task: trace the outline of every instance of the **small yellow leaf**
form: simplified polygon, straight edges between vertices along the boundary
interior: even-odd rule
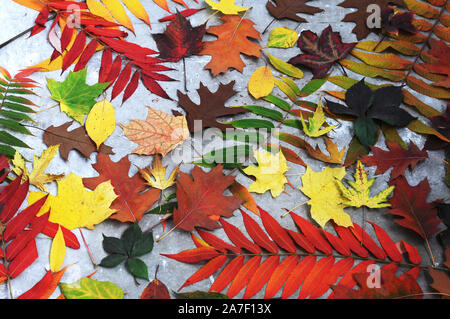
[[[103,142],[114,132],[115,128],[115,116],[114,109],[110,102],[104,99],[93,106],[86,120],[85,126],[87,132],[89,136],[96,144],[98,149]]]
[[[98,0],[86,0],[86,3],[91,13],[101,17],[110,22],[115,22],[113,17],[111,15],[107,8]]]
[[[165,178],[166,172],[166,167],[163,167],[162,164],[161,156],[156,156],[153,163],[153,168],[143,169],[139,169],[140,174],[146,181],[149,186],[163,190],[175,184],[175,180],[177,175],[180,164],[176,167],[170,175],[168,179]]]
[[[321,129],[320,130],[321,126],[325,123],[325,118],[321,103],[321,101],[319,101],[319,103],[313,115],[313,116],[308,119],[308,124],[305,123],[301,112],[301,119],[303,130],[305,134],[311,137],[318,137],[326,134],[334,128],[336,126],[329,126],[325,128]]]
[[[129,10],[137,17],[143,21],[150,25],[150,22],[149,17],[145,9],[141,3],[140,0],[122,0],[122,1]]]
[[[103,3],[117,22],[133,32],[134,34],[134,29],[131,21],[126,13],[126,12],[119,0],[102,0]]]
[[[54,273],[58,271],[62,268],[66,252],[66,247],[64,237],[62,232],[61,227],[58,227],[58,230],[54,238],[51,246],[50,257],[50,270]]]
[[[267,47],[284,48],[290,48],[294,46],[297,41],[298,37],[298,36],[297,32],[291,29],[284,27],[277,27],[272,30],[270,34],[269,39],[267,46]]]
[[[235,0],[219,0],[219,2],[217,2],[210,0],[205,0],[205,1],[213,10],[217,10],[224,14],[236,15],[240,12],[249,10],[247,8],[235,5]]]
[[[256,99],[260,99],[258,98],[264,97],[270,94],[274,88],[275,82],[272,72],[269,67],[264,66],[257,69],[251,76],[249,80],[248,87],[249,93]]]

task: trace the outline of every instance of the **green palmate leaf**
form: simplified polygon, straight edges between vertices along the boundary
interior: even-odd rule
[[[274,28],[271,32],[269,36],[269,40],[267,46],[267,47],[284,48],[290,48],[294,46],[299,36],[296,31],[293,30],[286,27],[277,27],[279,28]]]
[[[124,247],[128,255],[131,256],[132,251],[133,247],[137,242],[141,240],[142,236],[142,232],[140,227],[139,227],[138,223],[133,223],[132,225],[125,230],[120,238],[124,245]]]
[[[102,241],[103,248],[107,253],[112,254],[116,254],[127,255],[127,251],[124,243],[121,239],[113,237],[108,237],[104,235],[103,236],[103,243]]]
[[[137,258],[129,258],[128,260],[127,258],[126,266],[127,268],[133,276],[147,280],[149,280],[148,275],[148,269],[145,263],[141,260]]]
[[[47,79],[47,85],[52,95],[52,98],[60,103],[61,110],[77,121],[83,124],[85,115],[88,114],[90,110],[96,102],[96,98],[106,89],[109,83],[98,83],[91,86],[86,83],[87,68],[86,68],[77,72],[70,72],[66,79],[62,82],[59,82],[52,79]]]
[[[223,294],[216,292],[206,292],[197,290],[197,291],[190,292],[184,293],[178,293],[174,291],[173,292],[175,298],[180,299],[229,299],[229,297]]]
[[[387,197],[394,191],[394,185],[380,192],[371,198],[369,194],[372,186],[375,181],[375,179],[368,180],[368,175],[360,161],[358,160],[354,177],[355,181],[347,180],[347,182],[350,186],[350,188],[346,188],[344,184],[340,180],[336,180],[337,185],[344,199],[341,203],[346,206],[359,207],[365,206],[369,208],[382,208],[391,206],[387,201]]]
[[[131,256],[136,257],[138,257],[146,254],[152,251],[154,242],[153,239],[153,235],[152,231],[142,235],[141,239],[135,243],[133,247],[131,252]]]
[[[89,278],[83,278],[78,281],[71,284],[61,283],[60,288],[63,295],[68,299],[123,299],[124,295],[122,289],[113,283],[109,281],[99,281]]]
[[[300,79],[303,78],[303,72],[298,68],[266,52],[269,58],[269,60],[273,67],[284,74]]]

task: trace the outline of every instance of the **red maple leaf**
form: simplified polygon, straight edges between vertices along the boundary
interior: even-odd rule
[[[343,43],[340,34],[337,32],[333,32],[332,27],[330,26],[323,30],[320,37],[312,31],[303,31],[300,36],[297,45],[304,53],[290,59],[289,62],[294,65],[303,65],[313,70],[314,78],[321,78],[325,76],[335,62],[346,57],[356,44],[357,43]]]
[[[178,208],[174,210],[173,214],[174,226],[189,231],[194,231],[194,227],[201,227],[211,230],[220,227],[217,216],[230,217],[233,215],[233,211],[241,205],[242,201],[232,196],[224,196],[223,193],[235,180],[235,176],[224,176],[222,171],[223,167],[219,164],[209,172],[205,172],[196,165],[192,171],[192,179],[188,174],[181,172],[177,182],[177,190]]]
[[[159,199],[160,189],[153,189],[143,192],[148,188],[139,173],[130,178],[128,174],[131,164],[127,157],[122,158],[119,162],[113,162],[108,155],[102,153],[97,156],[97,163],[92,166],[95,168],[100,175],[98,177],[84,178],[83,182],[86,187],[90,189],[95,189],[101,183],[110,180],[115,192],[118,196],[109,208],[117,210],[110,218],[123,222],[133,222],[138,221],[143,217],[144,213],[150,209],[155,202]]]
[[[377,166],[376,174],[382,174],[392,167],[393,167],[391,174],[391,179],[394,179],[404,174],[407,167],[409,166],[411,170],[421,161],[429,157],[425,150],[420,150],[412,141],[410,144],[410,149],[403,149],[398,143],[394,143],[387,141],[386,143],[390,151],[383,150],[377,147],[372,147],[373,155],[370,156],[366,155],[361,158],[362,162],[367,166]]]

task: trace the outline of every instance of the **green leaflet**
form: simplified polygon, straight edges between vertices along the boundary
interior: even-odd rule
[[[52,79],[47,79],[47,86],[52,95],[51,98],[59,102],[61,110],[80,123],[83,124],[85,115],[89,113],[90,110],[96,102],[96,98],[106,89],[109,83],[98,83],[91,86],[86,83],[87,68],[86,68],[77,72],[70,72],[66,79],[63,82],[59,82]]]
[[[248,105],[246,106],[239,106],[247,109],[253,113],[258,115],[272,119],[276,121],[281,121],[283,118],[283,114],[278,111],[263,107],[254,105]]]
[[[300,79],[303,78],[303,72],[298,68],[289,63],[285,62],[282,60],[278,58],[273,56],[267,52],[266,52],[269,58],[269,60],[273,67],[279,71],[289,76]]]
[[[123,299],[124,295],[122,289],[113,283],[109,281],[98,281],[87,277],[81,279],[78,281],[70,284],[62,283],[59,285],[62,293],[67,299]]]

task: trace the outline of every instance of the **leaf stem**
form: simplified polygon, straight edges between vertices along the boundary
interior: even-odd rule
[[[97,265],[90,250],[88,245],[86,241],[83,233],[80,227],[79,230],[79,231],[81,235],[83,241],[86,247],[90,258],[92,263],[93,263],[95,270],[97,267]]]

